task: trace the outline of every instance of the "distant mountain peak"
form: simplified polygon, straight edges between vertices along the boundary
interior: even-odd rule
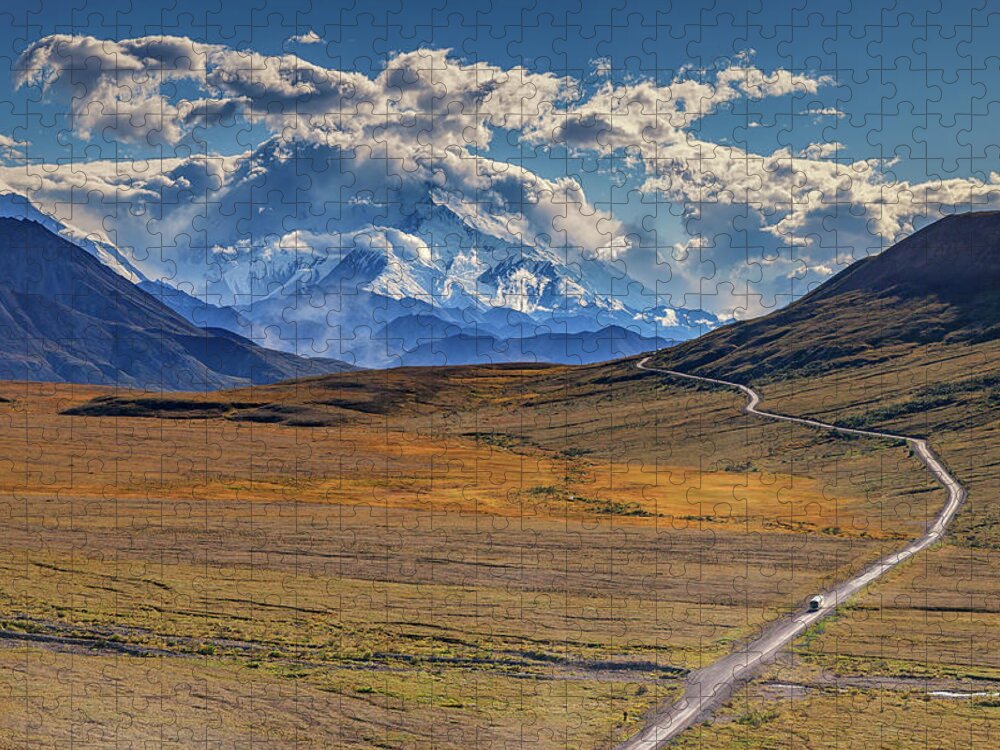
[[[240,233],[214,233],[208,274],[203,252],[185,254],[179,248],[168,276],[169,288],[146,277],[119,248],[53,219],[21,195],[0,195],[0,214],[33,220],[81,248],[120,276],[134,283],[199,328],[214,326],[250,336],[275,349],[315,353],[330,352],[370,366],[386,366],[440,331],[437,324],[395,326],[392,336],[374,340],[380,330],[399,316],[432,315],[456,329],[452,334],[480,336],[485,330],[499,342],[530,338],[550,330],[579,335],[615,325],[634,330],[640,338],[688,339],[722,324],[713,314],[652,304],[621,267],[597,257],[577,258],[571,249],[552,248],[547,237],[532,237],[508,215],[496,215],[428,183],[406,207],[347,206],[336,222],[306,211],[282,223],[278,234],[266,212],[255,214]],[[229,199],[241,205],[244,180],[232,179]],[[259,148],[259,157],[282,163],[282,148]],[[250,181],[256,160],[237,162]],[[449,353],[458,364],[464,355],[456,349]],[[198,290],[194,298],[180,289]],[[141,235],[131,239],[141,245]]]

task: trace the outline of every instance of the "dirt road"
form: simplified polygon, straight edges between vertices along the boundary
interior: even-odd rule
[[[728,381],[648,367],[648,356],[637,364],[637,368],[681,378],[739,389],[750,399],[743,411],[764,418],[792,422],[843,433],[902,441],[908,444],[932,474],[948,491],[947,502],[925,534],[898,551],[879,560],[854,577],[825,592],[823,605],[816,612],[801,611],[768,624],[756,638],[737,651],[690,675],[682,700],[657,712],[641,732],[618,746],[616,750],[655,750],[662,747],[729,697],[737,686],[744,683],[772,662],[780,651],[810,626],[833,613],[839,605],[894,567],[940,540],[965,498],[966,491],[947,470],[923,439],[875,431],[844,428],[815,420],[759,411],[760,396],[750,387]]]

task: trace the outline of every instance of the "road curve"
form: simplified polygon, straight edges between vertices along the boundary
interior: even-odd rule
[[[948,500],[924,535],[897,552],[887,556],[869,566],[856,576],[823,593],[824,605],[816,612],[800,611],[767,624],[756,638],[742,648],[691,674],[688,679],[683,697],[677,702],[657,712],[641,732],[617,746],[616,750],[657,750],[731,696],[735,688],[749,679],[773,661],[781,650],[814,623],[832,614],[839,605],[899,564],[940,540],[965,498],[967,492],[948,471],[923,439],[875,431],[844,428],[815,420],[759,411],[760,396],[750,387],[732,382],[646,366],[650,356],[637,363],[638,369],[739,389],[750,399],[743,411],[765,418],[791,422],[849,434],[891,439],[906,442],[933,475],[948,490]]]

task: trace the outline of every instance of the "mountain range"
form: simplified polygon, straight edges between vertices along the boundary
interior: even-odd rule
[[[358,235],[340,253],[278,253],[267,278],[286,280],[243,304],[222,304],[240,286],[227,274],[220,276],[230,291],[195,295],[164,280],[150,280],[119,248],[54,220],[23,199],[6,194],[0,206],[0,224],[0,253],[8,271],[0,283],[0,377],[200,390],[346,370],[357,364],[380,367],[531,362],[586,364],[662,349],[659,359],[679,369],[755,379],[793,370],[800,373],[870,361],[887,345],[967,338],[975,341],[1000,335],[996,249],[1000,244],[1000,212],[973,212],[941,219],[877,256],[860,260],[801,299],[765,317],[717,328],[719,321],[701,311],[661,307],[640,311],[572,282],[553,254],[499,247],[442,205],[411,221],[410,230]],[[464,233],[443,265],[414,245],[413,236],[440,237],[447,229],[449,238]],[[574,305],[598,311],[597,320],[626,321],[589,329],[593,319],[570,313],[568,290],[574,288]],[[244,290],[252,293],[265,276],[251,276]],[[677,343],[695,332],[705,333],[695,342]],[[461,267],[476,269],[463,285]],[[480,251],[490,255],[490,264],[474,260]],[[613,267],[607,267],[607,282],[614,286]],[[458,300],[454,307],[440,304],[443,299]],[[315,356],[331,350],[342,357]]]
[[[469,347],[469,339],[490,337],[494,360],[507,361],[507,353],[521,349],[520,341],[538,336],[599,335],[610,326],[632,330],[629,352],[655,349],[659,340],[682,341],[717,327],[720,319],[705,311],[652,306],[619,267],[595,257],[578,264],[558,250],[539,244],[518,243],[475,213],[434,201],[417,205],[411,214],[396,218],[397,226],[375,224],[358,231],[333,233],[297,232],[263,248],[232,247],[217,254],[218,277],[202,286],[205,300],[225,300],[243,323],[236,331],[272,348],[329,353],[371,368],[426,361],[426,342],[434,340],[435,361],[460,364],[484,361],[479,351]],[[406,323],[396,327],[391,347],[381,332],[399,318]],[[580,362],[578,354],[560,357],[553,349],[554,362]],[[205,320],[219,315],[205,303],[199,313]],[[455,338],[438,336],[441,329],[448,329]],[[163,298],[168,305],[178,298]]]
[[[203,300],[163,281],[149,280],[115,247],[74,230],[32,207],[31,203],[6,196],[0,206],[0,254],[7,272],[0,282],[0,379],[74,382],[172,390],[207,390],[343,371],[354,366],[345,360],[318,356],[304,357],[252,341],[285,341],[280,336],[257,335],[271,326],[253,324],[245,311]],[[359,295],[369,303],[365,310],[392,311],[385,324],[364,326],[365,340],[357,336],[342,347],[352,361],[359,352],[363,359],[383,366],[530,361],[583,363],[607,360],[656,349],[665,339],[641,336],[632,328],[611,325],[597,331],[551,330],[524,315],[505,309],[484,309],[471,324],[454,310],[412,313],[408,303],[346,286],[363,269],[376,274],[383,255],[357,253],[327,273],[327,282],[340,284],[352,303]],[[288,320],[289,301],[280,295],[271,298],[277,320]],[[263,303],[251,307],[261,315]],[[292,294],[292,304],[303,298]]]
[[[307,165],[322,158],[302,145],[292,160],[285,145],[272,140],[234,161],[218,192],[221,216],[233,216],[232,222],[215,222],[200,247],[188,235],[199,220],[198,215],[175,220],[169,227],[152,221],[139,226],[127,215],[114,219],[118,247],[103,237],[57,221],[17,194],[0,195],[0,216],[28,218],[75,243],[197,326],[219,326],[269,348],[310,356],[327,356],[372,368],[445,358],[450,364],[484,361],[470,340],[490,337],[484,344],[502,361],[523,348],[522,339],[553,337],[623,337],[603,331],[612,326],[630,331],[624,353],[654,349],[661,342],[680,342],[721,326],[720,318],[704,310],[665,306],[628,275],[623,261],[555,244],[550,237],[520,229],[516,217],[522,215],[505,204],[493,210],[458,198],[430,183],[409,187],[399,204],[383,204],[354,195],[317,215],[314,193],[341,188],[334,162],[315,165],[307,200],[304,193],[295,204],[261,201],[259,175],[267,174],[268,185],[300,185],[304,158]],[[583,343],[541,353],[557,362],[593,362],[608,352]],[[205,177],[188,164],[171,181],[197,187]],[[176,245],[168,249],[149,245],[156,238],[177,235]],[[404,319],[389,341],[381,334],[397,319]],[[523,344],[532,352],[539,349],[532,340]],[[433,357],[425,353],[433,340]],[[448,329],[453,340],[438,331]]]
[[[264,348],[226,329],[197,327],[106,264],[93,249],[89,252],[34,220],[0,217],[0,262],[5,270],[0,279],[0,379],[88,383],[173,390],[203,390],[273,382],[284,379],[342,371],[352,366],[334,359],[306,358]]]
[[[614,408],[647,414],[646,400],[657,397],[648,384],[662,381],[661,367],[753,384],[767,394],[791,383],[802,384],[805,399],[830,374],[837,397],[851,404],[853,424],[867,426],[865,409],[877,420],[918,413],[940,420],[940,404],[976,397],[961,426],[967,429],[992,415],[980,403],[998,404],[997,377],[988,365],[1000,333],[1000,213],[971,213],[940,220],[880,254],[859,260],[804,297],[767,316],[731,324],[696,339],[659,350],[649,357],[651,369],[637,369],[638,357],[624,357],[580,368],[516,365],[520,385],[511,396],[512,411],[483,424],[506,435],[525,424],[544,425],[539,433],[565,448],[567,425],[551,417],[590,399],[614,394]],[[508,378],[512,366],[495,363],[499,354],[510,354],[510,361],[530,360],[549,347],[577,347],[609,357],[629,347],[628,329],[610,329],[605,335],[563,338],[552,335],[520,340],[524,349],[502,353],[488,334],[461,339],[467,357],[494,367],[473,368],[447,363],[431,341],[416,349],[413,364],[448,366],[395,368],[373,379],[370,373],[347,372],[200,401],[166,396],[159,400],[130,396],[101,396],[73,410],[74,415],[204,417],[217,413],[220,402],[232,409],[228,419],[334,426],[373,414],[427,413],[460,408],[472,397],[469,384]],[[447,326],[415,316],[396,318],[380,335],[409,335],[408,326],[432,330],[443,341],[457,335]],[[588,450],[620,450],[606,434],[596,440],[589,432],[595,420],[581,415],[568,422],[588,436]],[[973,377],[950,362],[972,357],[987,372]],[[639,440],[630,449],[642,451],[649,423],[637,418]],[[481,397],[493,402],[498,393],[488,388]],[[813,408],[824,408],[824,399],[817,399]],[[232,404],[236,395],[247,404]]]

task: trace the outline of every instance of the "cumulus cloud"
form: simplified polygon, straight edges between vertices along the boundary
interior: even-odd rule
[[[434,192],[455,206],[472,226],[481,221],[510,242],[529,242],[569,248],[574,255],[608,256],[627,247],[623,226],[588,201],[581,186],[571,177],[548,180],[523,168],[482,157],[497,129],[523,130],[552,106],[574,95],[573,82],[550,74],[455,60],[447,50],[419,50],[396,55],[375,78],[319,66],[292,55],[269,56],[167,36],[115,41],[59,36],[41,39],[26,50],[18,65],[17,86],[39,86],[48,96],[68,99],[78,137],[91,138],[102,132],[126,140],[179,142],[194,127],[209,127],[243,117],[265,124],[275,134],[255,149],[230,161],[228,171],[215,171],[215,181],[200,173],[214,164],[209,158],[176,161],[155,175],[147,163],[125,178],[127,166],[108,169],[96,163],[87,178],[89,189],[108,198],[124,192],[166,206],[154,227],[170,237],[187,234],[205,211],[191,201],[210,190],[215,205],[233,204],[230,213],[265,198],[268,190],[291,202],[313,205],[305,224],[324,223],[330,201],[340,205],[346,228],[364,229],[393,214],[400,223]],[[274,234],[289,215],[268,221],[268,210],[243,219],[244,227]],[[75,177],[58,168],[47,173],[42,192],[59,196]],[[190,81],[207,94],[202,98],[172,100],[166,82]],[[129,239],[141,243],[141,231]]]
[[[0,133],[0,161],[13,162],[24,159],[26,155],[26,150],[31,142],[16,139],[10,136]]]
[[[818,160],[828,158],[840,152],[845,151],[846,147],[841,142],[831,141],[832,142],[811,143],[799,152],[799,156],[807,159]]]
[[[209,127],[221,124],[231,123],[248,111],[250,103],[246,97],[234,97],[219,99],[206,98],[195,100],[182,100],[179,104],[177,110],[179,121],[185,127],[199,125],[203,127]]]
[[[779,69],[769,72],[765,72],[750,64],[736,64],[721,69],[716,79],[719,85],[735,87],[752,99],[759,99],[805,93],[814,94],[823,86],[832,84],[835,80],[828,76],[815,77],[810,75]]]
[[[749,63],[744,55],[734,60],[723,62],[713,71],[684,70],[669,84],[659,85],[651,81],[641,81],[620,85],[605,81],[592,95],[567,107],[547,109],[527,124],[525,138],[540,143],[556,142],[576,150],[591,150],[606,154],[621,149],[633,149],[642,152],[647,169],[660,170],[662,157],[684,159],[696,153],[689,147],[692,126],[718,111],[725,105],[742,98],[759,99],[792,95],[816,94],[822,87],[834,83],[828,76],[813,76],[781,69],[766,72]]]
[[[304,45],[316,44],[320,44],[324,41],[321,36],[311,29],[307,32],[302,34],[294,35],[288,38],[288,43],[306,44]]]
[[[148,37],[115,42],[88,37],[59,34],[46,37],[29,46],[17,61],[14,78],[15,86],[37,85],[45,94],[69,101],[75,132],[83,139],[110,134],[116,138],[154,143],[176,143],[183,135],[176,104],[160,91],[165,83],[187,79],[204,81],[207,49],[184,37]]]
[[[843,253],[853,258],[885,246],[914,229],[914,221],[936,217],[960,205],[993,205],[1000,191],[1000,175],[919,182],[895,179],[880,160],[829,158],[845,151],[839,143],[812,144],[796,154],[785,147],[761,153],[700,138],[695,125],[741,97],[796,96],[814,98],[823,88],[835,85],[832,78],[778,70],[764,73],[742,56],[707,75],[683,74],[665,86],[646,81],[616,86],[607,81],[587,100],[547,113],[528,130],[525,137],[539,143],[555,141],[575,150],[611,154],[622,150],[638,156],[646,173],[640,189],[645,196],[659,196],[683,211],[691,238],[670,261],[676,291],[708,289],[710,295],[725,287],[738,300],[714,309],[738,308],[757,314],[808,290],[781,289],[773,280],[782,278],[818,280],[834,264],[844,265]]]
[[[534,73],[520,67],[505,69],[483,63],[464,64],[449,56],[450,50],[419,50],[395,56],[375,80],[355,72],[322,67],[290,54],[268,56],[249,50],[233,50],[222,45],[200,44],[184,37],[146,37],[113,41],[84,36],[52,35],[35,42],[20,56],[14,80],[16,86],[38,86],[46,96],[68,100],[76,134],[86,140],[107,131],[123,140],[178,143],[192,124],[213,124],[219,114],[253,116],[267,123],[274,132],[343,147],[365,145],[388,146],[390,158],[410,159],[433,140],[435,147],[487,147],[494,127],[521,129],[553,103],[570,96],[570,82],[549,73]],[[181,80],[195,82],[208,96],[192,101],[170,98],[166,85]]]
[[[335,238],[395,222],[405,225],[422,204],[444,205],[467,224],[506,241],[566,249],[571,263],[597,257],[612,261],[656,242],[634,242],[636,231],[593,203],[575,178],[544,178],[529,169],[487,157],[496,134],[512,132],[526,144],[615,160],[633,171],[645,200],[670,203],[684,218],[689,235],[668,260],[679,293],[730,295],[713,307],[717,312],[762,311],[844,264],[848,258],[889,244],[920,221],[959,206],[993,204],[1000,189],[1000,175],[909,182],[895,179],[884,161],[851,158],[839,143],[814,143],[796,152],[786,147],[763,152],[702,137],[701,121],[726,116],[737,102],[785,96],[802,103],[797,110],[816,117],[843,117],[842,111],[816,102],[836,81],[807,71],[760,69],[748,54],[721,61],[709,70],[683,69],[670,81],[609,79],[610,61],[594,60],[595,87],[551,73],[459,60],[448,49],[420,49],[394,55],[376,76],[324,67],[290,54],[268,55],[175,37],[144,37],[115,41],[56,34],[33,43],[18,60],[15,85],[38,87],[47,98],[67,102],[76,136],[177,145],[196,130],[247,119],[263,125],[272,135],[245,154],[223,157],[187,157],[150,164],[90,163],[84,175],[78,165],[0,170],[0,179],[45,201],[79,203],[82,184],[101,201],[90,209],[97,230],[110,225],[166,267],[178,262],[165,248],[223,264],[209,247],[238,247],[234,236],[284,238],[292,229]],[[114,199],[162,207],[154,220],[103,216]],[[199,93],[188,100],[175,93],[193,88]],[[311,31],[293,41],[314,42]],[[206,205],[219,213],[207,218]]]

